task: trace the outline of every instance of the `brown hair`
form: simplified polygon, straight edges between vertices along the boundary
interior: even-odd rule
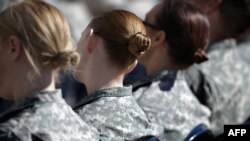
[[[54,70],[69,68],[73,66],[78,63],[79,58],[78,54],[72,50],[73,48],[70,35],[69,26],[66,20],[59,10],[53,6],[44,2],[40,0],[21,0],[21,1],[13,3],[6,9],[0,14],[0,37],[3,42],[7,42],[10,36],[14,35],[18,37],[25,52],[25,53],[36,72],[39,73],[42,68],[46,66],[51,66]]]
[[[166,35],[166,38],[170,47],[169,48],[169,54],[173,60],[177,63],[190,65],[194,63],[200,63],[204,61],[208,60],[207,56],[204,51],[206,49],[209,39],[209,23],[207,19],[203,14],[202,11],[195,6],[189,3],[182,0],[165,0],[160,13],[156,17],[156,21],[155,25],[164,31]]]
[[[127,66],[136,60],[136,58],[145,52],[150,46],[151,40],[145,35],[146,33],[145,28],[141,20],[134,14],[130,12],[122,10],[115,10],[113,11],[107,12],[96,18],[92,20],[92,22],[88,26],[94,29],[94,34],[98,35],[104,39],[105,47],[106,50],[108,54],[109,60],[116,65],[122,67]]]

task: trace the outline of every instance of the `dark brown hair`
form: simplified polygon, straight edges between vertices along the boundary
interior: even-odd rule
[[[94,18],[90,24],[89,23],[89,27],[94,29],[94,33],[104,39],[105,47],[106,50],[109,58],[112,63],[120,67],[124,67],[129,65],[136,60],[136,58],[145,52],[149,47],[151,42],[150,40],[146,35],[145,27],[144,26],[141,20],[134,14],[130,12],[122,10],[112,10],[114,11],[107,12],[98,17]]]
[[[227,27],[233,34],[237,35],[241,33],[246,30],[249,26],[250,22],[250,1],[248,0],[223,0],[221,4],[220,5],[220,10],[222,17],[222,21],[225,27]]]
[[[155,25],[164,30],[169,46],[169,54],[175,63],[192,65],[191,64],[195,63],[200,63],[204,61],[209,60],[208,59],[204,51],[205,50],[209,40],[209,23],[207,19],[203,14],[201,10],[189,3],[182,0],[165,0],[161,10],[156,17],[156,21]]]

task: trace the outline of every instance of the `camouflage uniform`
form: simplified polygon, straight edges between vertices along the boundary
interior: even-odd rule
[[[147,84],[143,86],[136,86],[138,87],[134,94],[138,103],[143,109],[151,121],[160,125],[164,126],[164,135],[161,139],[161,141],[182,141],[190,132],[194,127],[201,123],[205,124],[205,125],[209,126],[209,122],[208,118],[210,115],[210,111],[206,107],[202,106],[196,98],[191,92],[184,78],[183,72],[171,71],[164,71],[148,79],[150,80],[144,84]]]
[[[241,55],[244,61],[245,59],[245,61],[250,67],[250,39],[247,39],[249,40],[240,43],[238,49],[237,50],[239,51],[240,57]]]
[[[192,89],[199,98],[200,96],[202,102],[210,108],[212,113],[211,121],[212,129],[215,134],[219,134],[223,132],[223,128],[224,124],[239,124],[245,121],[250,115],[250,71],[249,67],[246,63],[242,58],[241,54],[239,54],[235,39],[228,39],[221,42],[212,45],[212,50],[210,50],[209,55],[210,60],[198,66],[197,65],[189,69],[187,73],[187,80]]]
[[[66,103],[62,98],[60,90],[49,92],[39,92],[21,101],[15,105],[12,109],[2,116],[0,118],[0,140],[9,141],[46,141],[92,141],[98,140],[99,136],[96,130],[85,123],[80,119],[77,115]]]
[[[84,121],[92,125],[97,128],[100,134],[101,141],[120,141],[135,140],[141,137],[151,135],[158,135],[164,131],[162,127],[155,126],[148,121],[145,114],[142,110],[137,104],[132,94],[132,87],[117,87],[115,88],[111,88],[103,89],[99,90],[94,93],[87,96],[77,105],[75,109],[76,111]]]

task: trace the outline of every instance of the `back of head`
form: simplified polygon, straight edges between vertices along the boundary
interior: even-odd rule
[[[1,41],[7,43],[10,36],[16,36],[20,41],[22,47],[29,61],[35,70],[38,72],[46,67],[55,70],[69,68],[77,63],[79,59],[77,54],[73,50],[72,46],[71,37],[68,24],[66,20],[59,10],[51,5],[46,3],[41,0],[20,0],[20,1],[13,3],[0,14],[0,33]]]
[[[182,0],[165,0],[161,10],[156,17],[156,25],[165,32],[167,41],[169,45],[169,54],[175,63],[179,64],[183,64],[190,65],[194,63],[200,63],[208,59],[204,51],[205,50],[209,40],[209,23],[207,19],[203,14],[200,9],[193,5],[189,3]]]
[[[246,30],[249,26],[250,22],[250,0],[222,0],[221,4],[220,5],[220,9],[223,26],[227,27],[234,35],[237,35],[241,33]]]
[[[135,61],[137,57],[138,57],[144,53],[149,47],[151,42],[150,40],[146,35],[145,27],[144,26],[141,20],[134,14],[130,12],[121,10],[115,10],[113,11],[107,12],[96,18],[92,20],[92,21],[89,26],[89,27],[94,29],[94,33],[104,39],[105,47],[105,49],[107,52],[110,62],[119,67],[125,67],[129,65]]]

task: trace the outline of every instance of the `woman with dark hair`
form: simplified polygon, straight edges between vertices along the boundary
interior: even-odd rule
[[[20,0],[19,2],[15,2],[0,13],[0,89],[0,97],[4,99],[13,100],[16,104],[6,113],[0,117],[0,140],[3,141],[46,141],[81,141],[98,140],[99,138],[97,131],[85,123],[81,119],[66,103],[62,97],[61,90],[55,88],[55,82],[58,71],[72,69],[79,61],[79,55],[73,50],[73,46],[71,40],[69,26],[66,20],[57,8],[40,0]]]
[[[145,81],[138,83],[134,88],[134,95],[136,98],[138,103],[143,109],[151,121],[160,125],[164,126],[164,134],[163,141],[175,141],[183,140],[188,133],[196,126],[201,123],[203,123],[209,126],[209,120],[210,112],[206,107],[202,106],[190,90],[185,80],[184,75],[182,70],[184,70],[195,63],[200,64],[208,59],[204,51],[208,43],[209,35],[209,24],[207,19],[198,8],[186,2],[179,0],[168,0],[157,5],[148,13],[144,22],[148,35],[152,41],[150,49],[143,55],[139,58],[139,62],[144,65],[147,71],[148,77]]]
[[[119,10],[104,13],[100,16],[93,19],[83,33],[80,41],[77,50],[81,55],[81,60],[75,73],[75,78],[80,82],[85,84],[88,94],[85,98],[76,105],[75,110],[83,120],[97,128],[100,134],[101,140],[109,141],[112,140],[116,141],[131,140],[136,140],[143,136],[158,135],[163,131],[163,128],[154,126],[149,122],[144,112],[137,104],[132,94],[132,87],[127,86],[123,86],[123,79],[126,74],[133,70],[137,63],[137,58],[143,54],[149,48],[151,41],[145,34],[146,34],[145,28],[141,20],[134,14],[130,12]]]
[[[249,28],[250,20],[249,12],[250,4],[250,0],[187,0],[201,8],[206,15],[211,25],[210,44],[207,51],[210,59],[209,61],[200,65],[189,68],[186,74],[186,79],[190,87],[201,103],[207,106],[211,111],[212,115],[210,119],[211,128],[215,135],[223,133],[225,123],[226,124],[240,124],[250,117],[250,86],[250,74],[249,59],[249,46],[247,42],[247,29]],[[246,35],[242,34],[246,31]]]

